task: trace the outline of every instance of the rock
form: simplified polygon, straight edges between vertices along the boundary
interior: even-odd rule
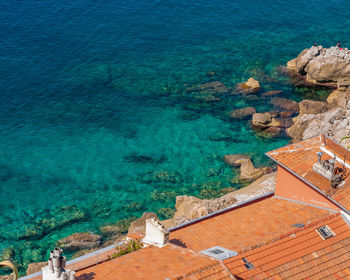
[[[238,167],[240,166],[239,160],[244,159],[250,159],[250,157],[246,155],[242,154],[231,154],[229,155],[225,155],[223,158],[224,162],[229,165],[231,166]]]
[[[281,91],[283,90],[271,90],[273,91],[269,91],[262,94],[263,97],[275,96],[283,92]]]
[[[111,236],[120,235],[122,234],[122,230],[120,226],[118,225],[107,225],[105,226],[100,227],[100,228],[101,233],[105,236]]]
[[[193,196],[189,196],[183,195],[185,196],[178,196],[176,199],[176,212],[173,218],[178,221],[182,221],[190,219],[190,220],[198,218],[207,215],[211,213],[228,207],[236,202],[235,198],[229,195],[225,195],[219,198],[211,200],[202,200]]]
[[[48,263],[46,262],[39,262],[37,263],[30,263],[27,268],[26,273],[26,275],[29,275],[35,273],[42,270],[41,269],[41,268],[47,266]]]
[[[266,127],[272,122],[272,118],[270,113],[268,112],[264,112],[266,113],[257,113],[253,114],[252,121],[253,126],[261,128],[265,128]]]
[[[273,191],[276,183],[276,172],[269,174],[263,176],[246,187],[236,190],[234,188],[230,188],[233,192],[228,193],[221,197],[211,200],[202,200],[192,196],[178,196],[176,200],[176,212],[173,219],[169,219],[161,222],[168,228],[173,227],[214,212],[236,205],[241,202],[245,201],[264,194]]]
[[[255,168],[251,160],[249,159],[241,159],[237,161],[240,165],[240,180],[247,181],[251,181],[255,180],[264,175],[269,173],[273,172],[272,168],[270,167]]]
[[[92,233],[84,232],[86,233],[75,233],[65,238],[58,241],[57,244],[60,247],[64,250],[71,251],[83,250],[88,249],[97,248],[101,243],[101,237],[100,235],[96,235]]]
[[[325,84],[342,82],[346,81],[350,81],[350,52],[346,49],[339,49],[338,47],[324,48],[321,46],[314,46],[309,49],[305,49],[298,57],[288,62],[286,67],[301,75],[306,76],[306,81],[313,83],[321,83]]]
[[[329,105],[325,102],[308,100],[304,100],[299,103],[300,113],[301,114],[318,114],[326,112],[329,108]]]
[[[327,103],[332,107],[340,107],[350,109],[350,101],[349,103],[350,97],[350,91],[343,91],[335,90],[329,95],[327,99]]]
[[[217,81],[209,83],[207,83],[192,87],[186,88],[187,92],[195,92],[204,91],[210,93],[228,93],[228,88],[223,84]]]
[[[284,135],[285,134],[285,130],[279,127],[268,127],[268,128],[259,133],[259,136],[266,138],[280,137]]]
[[[248,94],[254,94],[259,92],[261,88],[259,82],[256,80],[252,78],[249,78],[246,82],[236,85],[236,90],[237,90],[239,94],[247,95]]]
[[[253,107],[244,107],[246,108],[237,109],[229,113],[230,117],[236,119],[247,119],[251,117],[255,112],[256,114],[256,109]]]
[[[276,97],[272,99],[271,102],[274,106],[276,108],[288,111],[290,111],[296,114],[297,113],[299,112],[299,104],[296,102],[292,100],[284,98],[278,97]]]
[[[350,127],[349,123],[350,117],[350,112],[345,110],[342,108],[334,108],[318,115],[310,114],[306,114],[300,115],[293,119],[294,124],[287,130],[287,134],[292,137],[293,141],[297,141],[321,134],[322,133],[333,138],[338,142],[342,137],[350,134]]]
[[[128,234],[130,234],[136,232],[141,234],[145,234],[145,223],[146,219],[154,218],[158,218],[157,214],[152,212],[146,212],[138,219],[137,219],[130,223],[129,229],[128,230]]]
[[[216,76],[216,72],[214,71],[210,71],[205,74],[209,77],[211,77]]]

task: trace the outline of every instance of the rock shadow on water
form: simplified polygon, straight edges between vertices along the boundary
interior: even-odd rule
[[[133,153],[132,153],[123,157],[123,159],[124,161],[129,163],[144,164],[159,164],[163,163],[168,160],[166,156],[162,155],[148,155]]]

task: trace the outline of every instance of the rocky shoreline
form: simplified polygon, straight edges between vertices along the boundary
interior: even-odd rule
[[[264,98],[268,98],[275,110],[264,112],[259,112],[253,107],[240,108],[227,113],[230,119],[248,121],[259,136],[266,137],[277,137],[288,135],[295,142],[318,134],[323,133],[339,141],[345,136],[350,135],[350,87],[350,54],[348,50],[334,47],[327,49],[320,46],[315,46],[301,52],[298,57],[288,62],[286,70],[296,85],[320,85],[332,88],[337,87],[328,97],[326,101],[305,100],[298,102],[279,96],[283,91],[273,90],[261,93],[261,87],[258,81],[252,78],[231,88],[217,81],[198,85],[187,88],[187,93],[193,96],[198,102],[211,103],[219,102],[222,95],[232,94],[240,95],[244,98],[259,94]],[[202,199],[192,196],[181,195],[176,197],[175,213],[170,207],[167,215],[173,217],[163,221],[164,225],[168,228],[176,226],[189,221],[267,193],[272,192],[275,184],[276,174],[271,167],[255,167],[247,154],[224,155],[223,161],[233,168],[240,168],[239,181],[252,183],[241,189],[234,191],[230,190],[223,196],[213,199]],[[141,218],[134,220],[126,219],[113,224],[100,226],[100,234],[90,233],[75,233],[58,241],[57,244],[67,251],[77,252],[74,257],[82,255],[97,249],[124,240],[127,233],[143,232],[146,218],[156,217],[157,213],[145,212]],[[46,263],[33,263],[28,266],[27,274],[33,273],[39,270]],[[350,145],[350,138],[342,142],[346,145]]]

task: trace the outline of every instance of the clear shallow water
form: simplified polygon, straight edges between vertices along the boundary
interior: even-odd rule
[[[230,87],[252,76],[260,81],[264,90],[284,90],[283,96],[297,100],[307,97],[321,98],[309,90],[293,88],[278,71],[276,66],[281,65],[315,42],[329,46],[340,40],[347,47],[350,23],[346,13],[350,5],[348,1],[186,1],[104,1],[100,3],[88,1],[45,1],[32,2],[6,1],[0,2],[0,77],[0,205],[2,212],[0,219],[0,249],[14,247],[12,258],[22,265],[45,259],[57,240],[77,231],[93,231],[98,233],[99,226],[133,216],[139,216],[145,211],[161,212],[161,208],[174,207],[175,195],[190,194],[205,197],[219,195],[221,189],[230,186],[241,187],[234,179],[236,174],[220,160],[224,154],[248,152],[256,165],[268,164],[264,152],[287,143],[288,139],[264,139],[257,136],[246,121],[232,121],[226,115],[230,110],[252,105],[259,111],[271,110],[269,99],[242,98],[235,96],[223,95],[220,102],[207,104],[194,99],[185,89],[189,86],[217,80]],[[209,71],[216,71],[216,76],[208,77]]]

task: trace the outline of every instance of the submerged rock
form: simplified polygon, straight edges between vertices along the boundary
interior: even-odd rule
[[[278,95],[282,93],[282,90],[271,90],[273,91],[269,91],[262,94],[263,97],[267,97],[274,96]]]
[[[296,102],[286,98],[276,97],[271,100],[271,102],[275,108],[292,112],[292,113],[297,114],[299,111],[299,104]]]
[[[229,165],[231,166],[238,167],[240,166],[239,160],[244,159],[250,159],[250,157],[244,154],[231,154],[229,155],[225,155],[223,158],[224,162]]]
[[[244,107],[246,108],[237,109],[229,113],[230,117],[236,119],[249,119],[255,112],[256,114],[256,109],[253,107]]]
[[[61,248],[68,251],[74,251],[87,249],[98,248],[101,243],[101,237],[102,236],[91,233],[86,232],[84,233],[75,233],[67,237],[62,239],[57,242],[57,245]]]
[[[212,93],[228,93],[229,90],[228,89],[225,85],[217,81],[216,81],[209,83],[201,84],[197,86],[186,88],[187,92],[193,92],[204,91]]]
[[[261,87],[258,81],[253,78],[249,78],[246,82],[242,83],[236,85],[236,90],[237,90],[239,94],[247,95],[248,94],[254,94],[259,92],[261,88]]]

